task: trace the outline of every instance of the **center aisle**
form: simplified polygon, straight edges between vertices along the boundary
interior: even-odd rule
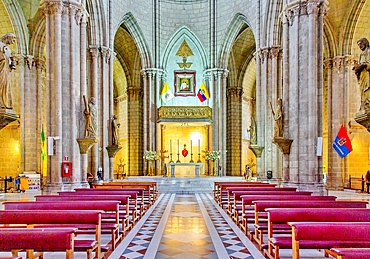
[[[262,255],[230,219],[216,204],[211,196],[207,194],[196,194],[192,195],[174,194],[162,194],[151,208],[144,216],[134,227],[116,249],[108,258],[111,259],[137,259],[141,258],[145,259],[200,258],[233,258],[260,259],[264,258]]]

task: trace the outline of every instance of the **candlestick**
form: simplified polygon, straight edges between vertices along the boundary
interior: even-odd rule
[[[193,163],[194,162],[192,156],[193,156],[192,149],[192,139],[191,142],[191,160],[188,162]]]
[[[178,153],[177,154],[178,158],[176,162],[176,163],[180,163],[181,161],[179,159],[179,138],[178,140]]]

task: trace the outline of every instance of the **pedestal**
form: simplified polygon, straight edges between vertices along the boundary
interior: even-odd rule
[[[364,109],[366,110],[361,110],[357,113],[356,114],[355,121],[366,128],[369,133],[370,131],[370,109]]]
[[[6,126],[10,123],[17,120],[19,117],[13,109],[0,108],[0,130]]]
[[[80,139],[77,139],[79,146],[81,157],[81,171],[82,169],[81,176],[81,180],[82,184],[86,184],[87,182],[87,172],[88,162],[87,153],[90,148],[96,143],[98,142],[98,138],[84,138]]]
[[[98,142],[98,138],[84,138],[80,139],[77,139],[78,145],[79,143],[80,154],[86,154],[91,147],[96,143]]]
[[[264,148],[264,147],[256,145],[250,145],[249,148],[255,155],[258,158],[260,158],[262,154],[262,152]]]
[[[280,150],[283,154],[290,154],[290,147],[293,140],[289,139],[286,139],[282,137],[275,137],[272,139],[272,143],[274,143]]]
[[[108,153],[109,159],[109,181],[113,181],[114,179],[114,158],[116,154],[116,153],[123,148],[117,145],[111,145],[106,147]]]

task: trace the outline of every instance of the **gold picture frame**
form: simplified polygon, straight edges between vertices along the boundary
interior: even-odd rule
[[[196,95],[195,91],[196,83],[196,72],[194,71],[174,71],[174,87],[175,91],[174,96],[186,97],[189,96],[194,96]]]

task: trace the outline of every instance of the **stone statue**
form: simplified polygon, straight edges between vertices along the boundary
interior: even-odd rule
[[[282,99],[280,98],[277,100],[277,104],[275,112],[272,107],[272,103],[270,101],[270,104],[272,112],[273,117],[275,121],[274,130],[274,137],[283,137],[283,122],[282,103]]]
[[[252,145],[256,145],[257,143],[257,131],[256,122],[252,116],[251,119],[251,124],[248,131],[250,132],[250,144]]]
[[[8,46],[16,42],[16,37],[13,33],[8,33],[0,38],[0,107],[12,109],[13,108],[11,91],[10,86],[10,74],[11,70],[16,68],[15,63],[14,57],[11,55],[11,51]]]
[[[118,146],[119,144],[119,140],[118,129],[120,126],[119,122],[118,124],[117,121],[117,116],[115,115],[113,115],[111,119],[111,123],[112,139],[112,145],[114,145]]]
[[[361,96],[361,105],[360,110],[362,110],[366,108],[370,108],[370,73],[369,75],[370,67],[370,53],[369,42],[366,38],[362,38],[357,41],[357,44],[361,50],[361,51],[357,65],[353,67],[353,69],[356,75],[358,82],[360,90]]]
[[[88,104],[86,102],[86,97],[84,96],[85,109],[84,112],[86,118],[85,135],[86,138],[96,138],[97,136],[96,131],[97,133],[97,111],[95,99],[94,97],[91,97]]]

